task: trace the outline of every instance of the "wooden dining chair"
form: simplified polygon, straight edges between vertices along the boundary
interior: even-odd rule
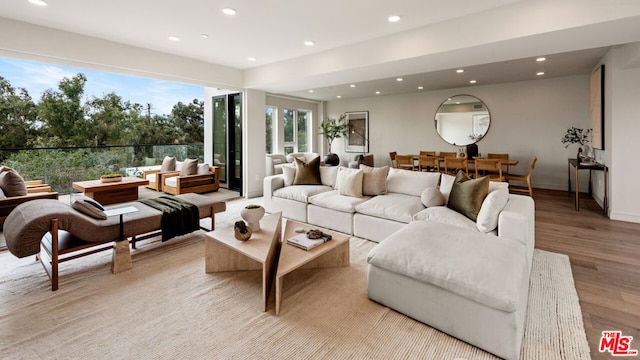
[[[396,160],[397,152],[395,151],[391,152],[389,152],[390,159],[391,163],[391,167],[397,167],[396,164]]]
[[[475,159],[475,177],[479,178],[483,176],[489,176],[490,181],[496,181],[501,182],[506,180],[503,175],[501,161],[500,159]]]
[[[440,170],[440,161],[439,157],[421,154],[418,157],[418,163],[419,171],[432,171],[439,172]]]
[[[509,154],[507,153],[488,153],[486,157],[488,159],[494,159],[509,160]],[[503,171],[503,175],[506,177],[509,173],[509,165],[505,164],[502,164]]]
[[[532,172],[533,172],[535,165],[537,161],[537,157],[535,155],[532,159],[528,172],[524,175],[520,175],[510,174],[506,177],[508,181],[523,182],[527,184],[527,187],[513,186],[509,185],[509,189],[511,192],[528,194],[529,196],[533,198],[533,193],[531,181]]]
[[[458,170],[463,170],[468,177],[468,161],[466,158],[448,157],[444,158],[445,169],[445,173],[451,174],[453,175],[457,174]]]
[[[421,151],[420,150],[419,155],[436,156],[436,152],[434,151]]]
[[[413,155],[396,155],[395,159],[396,161],[396,168],[410,170],[415,170],[414,159]]]
[[[455,152],[440,152],[439,156],[443,158],[452,157],[454,158],[457,157],[457,153]]]

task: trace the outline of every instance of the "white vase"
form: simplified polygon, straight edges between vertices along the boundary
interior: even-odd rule
[[[246,207],[241,210],[240,215],[247,223],[252,232],[256,232],[256,231],[260,230],[260,221],[265,214],[265,210],[261,205],[260,207],[248,209]]]

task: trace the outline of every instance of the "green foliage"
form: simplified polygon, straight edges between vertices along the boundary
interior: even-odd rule
[[[331,153],[331,147],[332,143],[335,139],[346,135],[348,129],[348,125],[345,120],[346,120],[346,114],[342,114],[338,119],[332,118],[330,117],[325,121],[320,124],[320,130],[322,134],[328,141],[329,149],[329,153]]]

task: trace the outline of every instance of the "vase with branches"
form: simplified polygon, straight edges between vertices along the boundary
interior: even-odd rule
[[[320,124],[320,131],[323,136],[327,139],[328,143],[328,153],[324,159],[325,163],[329,165],[338,165],[340,160],[338,156],[331,151],[332,144],[335,139],[346,135],[348,129],[348,125],[345,120],[346,120],[346,114],[342,114],[338,119],[330,117],[325,121]]]
[[[567,128],[567,130],[563,138],[562,137],[562,142],[566,148],[573,144],[581,144],[578,150],[577,159],[578,161],[589,160],[591,156],[591,150],[588,145],[590,138],[591,129],[586,129],[574,127]]]

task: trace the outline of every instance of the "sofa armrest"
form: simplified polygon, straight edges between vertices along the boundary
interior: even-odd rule
[[[278,189],[284,187],[284,176],[281,174],[277,174],[279,175],[268,176],[264,178],[263,183],[263,195],[265,208],[268,212],[271,208],[271,204],[272,198],[273,193]]]
[[[522,195],[509,194],[509,201],[499,216],[498,221],[498,236],[502,238],[510,239],[518,241],[526,246],[529,263],[531,265],[535,243],[535,204],[532,198]]]
[[[145,179],[147,175],[153,174],[157,174],[161,172],[161,170],[159,169],[150,169],[148,170],[144,170],[143,173],[142,178]]]
[[[271,176],[275,174],[275,165],[272,157],[268,156],[266,156],[265,159],[265,176]]]

